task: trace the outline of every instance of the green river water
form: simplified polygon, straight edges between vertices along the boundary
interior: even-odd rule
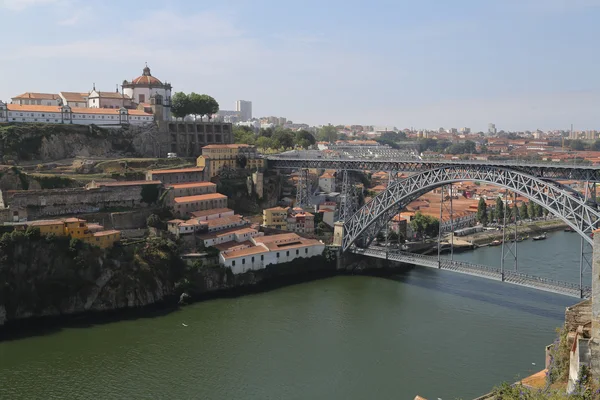
[[[391,278],[343,276],[286,287],[259,294],[201,302],[170,313],[145,313],[139,318],[93,325],[72,323],[61,329],[38,335],[29,335],[0,342],[0,399],[411,399],[418,394],[431,399],[469,399],[485,393],[501,381],[512,381],[544,368],[544,346],[554,341],[556,327],[563,323],[565,307],[575,303],[575,299],[442,271],[414,268]],[[544,241],[520,243],[521,270],[547,276],[578,281],[579,235],[557,232]],[[487,248],[455,256],[469,261],[499,265],[500,248]]]

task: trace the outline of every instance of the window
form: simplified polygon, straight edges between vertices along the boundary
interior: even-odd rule
[[[287,257],[289,257],[289,251],[287,251],[286,254]]]
[[[298,248],[296,251],[296,255],[299,255],[299,251]]]
[[[278,251],[276,254],[277,259],[278,257],[279,259],[280,254]]]
[[[261,261],[264,261],[264,255],[261,255]]]
[[[308,248],[305,248],[305,254],[308,254]]]
[[[235,261],[232,261],[232,266],[235,266]]]
[[[253,255],[251,259],[252,263],[254,263],[255,259]]]
[[[242,264],[245,264],[245,259],[242,259]]]

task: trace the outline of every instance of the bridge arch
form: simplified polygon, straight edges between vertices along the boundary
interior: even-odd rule
[[[390,219],[412,201],[438,187],[462,181],[481,181],[505,188],[533,201],[546,209],[552,214],[561,219],[570,226],[592,245],[591,233],[597,228],[600,221],[600,212],[586,203],[585,199],[560,185],[534,177],[525,173],[508,168],[479,165],[465,166],[455,166],[449,165],[425,171],[395,182],[365,205],[343,223],[342,251],[346,250],[361,237],[368,244]]]

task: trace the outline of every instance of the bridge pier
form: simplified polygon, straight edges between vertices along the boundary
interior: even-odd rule
[[[596,379],[600,377],[600,229],[595,231],[594,232],[594,238],[592,272],[592,295],[591,299],[592,305],[592,328],[590,344],[591,356],[591,368],[592,376]]]

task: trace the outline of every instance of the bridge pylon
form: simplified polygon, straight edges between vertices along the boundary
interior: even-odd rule
[[[309,169],[300,169],[298,176],[296,198],[296,207],[305,207],[310,205],[310,201],[311,189],[310,184]]]

